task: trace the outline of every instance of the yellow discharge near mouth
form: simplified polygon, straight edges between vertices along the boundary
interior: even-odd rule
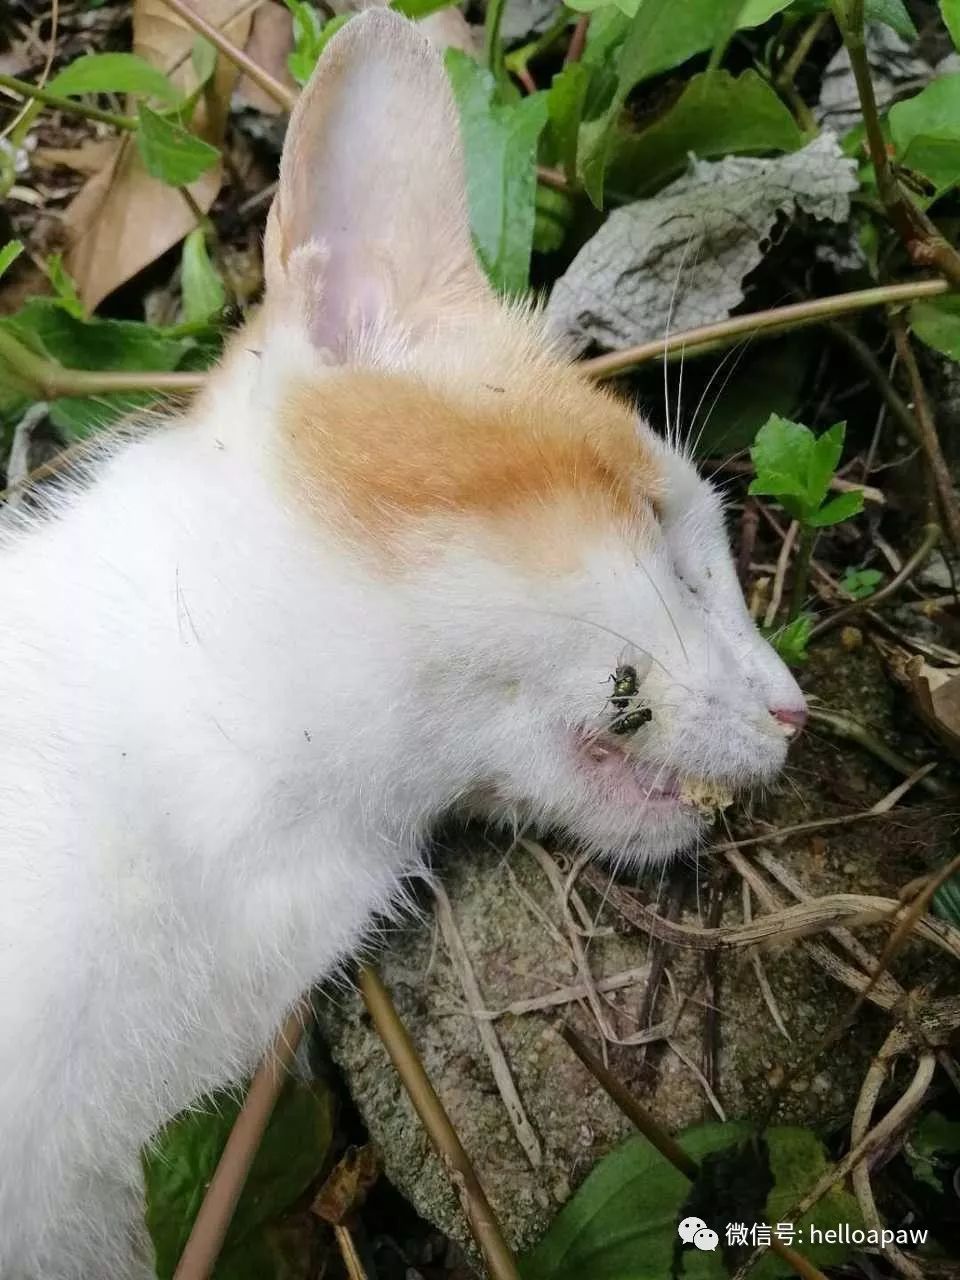
[[[734,798],[733,792],[722,784],[693,778],[684,780],[680,787],[680,801],[694,806],[702,811],[710,813],[724,810],[732,805]]]

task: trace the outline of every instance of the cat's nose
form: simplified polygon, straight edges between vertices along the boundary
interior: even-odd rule
[[[786,738],[793,738],[802,730],[808,719],[808,713],[806,707],[802,706],[770,708],[770,713],[777,722]]]

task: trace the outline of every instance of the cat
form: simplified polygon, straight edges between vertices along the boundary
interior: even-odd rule
[[[330,43],[292,115],[265,241],[266,298],[187,412],[111,451],[87,479],[58,493],[43,512],[5,530],[0,561],[0,1268],[4,1280],[117,1280],[152,1275],[138,1152],[166,1120],[206,1092],[242,1079],[302,991],[343,964],[423,865],[425,843],[436,820],[463,805],[510,823],[558,829],[579,846],[640,866],[695,844],[704,829],[704,797],[772,779],[805,715],[801,690],[749,619],[730,559],[719,498],[690,463],[613,394],[594,385],[551,342],[535,309],[496,298],[479,269],[471,242],[458,118],[441,59],[416,27],[389,11],[371,10],[351,20]]]

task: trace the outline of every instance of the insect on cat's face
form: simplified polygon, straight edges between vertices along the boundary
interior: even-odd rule
[[[636,518],[590,521],[588,512],[557,497],[554,511],[546,499],[538,515],[508,523],[498,536],[487,531],[448,551],[417,602],[420,609],[435,607],[433,640],[448,645],[446,680],[431,663],[429,680],[439,715],[461,728],[443,744],[452,759],[460,751],[487,814],[564,829],[586,848],[634,861],[657,859],[690,845],[735,793],[772,779],[784,764],[788,743],[806,720],[805,699],[787,668],[757,631],[746,610],[729,552],[719,499],[689,464],[643,426],[637,427],[642,449],[661,474],[655,502],[635,487]],[[509,553],[524,538],[521,558]]]
[[[332,39],[291,118],[265,248],[267,289],[260,343],[260,401],[278,429],[276,444],[296,503],[316,516],[332,537],[358,551],[386,619],[382,649],[391,656],[390,699],[400,791],[430,794],[426,807],[482,795],[486,811],[561,826],[590,848],[642,858],[664,855],[695,839],[711,801],[774,776],[805,713],[800,689],[748,618],[730,560],[718,502],[689,464],[640,423],[629,406],[594,386],[551,345],[535,315],[497,299],[477,264],[471,239],[457,114],[441,59],[417,29],[388,10],[367,10]]]

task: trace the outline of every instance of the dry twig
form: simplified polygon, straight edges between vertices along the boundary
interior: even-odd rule
[[[452,964],[462,986],[469,1011],[474,1016],[479,1036],[506,1111],[517,1140],[533,1168],[540,1168],[543,1158],[540,1141],[528,1118],[492,1021],[478,1016],[483,1010],[484,1000],[469,955],[458,928],[448,896],[442,885],[437,883],[434,887],[439,925]]]
[[[427,1076],[422,1063],[383,983],[373,969],[365,966],[360,972],[359,983],[364,1002],[378,1033],[439,1157],[449,1179],[459,1199],[471,1230],[493,1280],[520,1280],[515,1261],[490,1204],[456,1132]]]

